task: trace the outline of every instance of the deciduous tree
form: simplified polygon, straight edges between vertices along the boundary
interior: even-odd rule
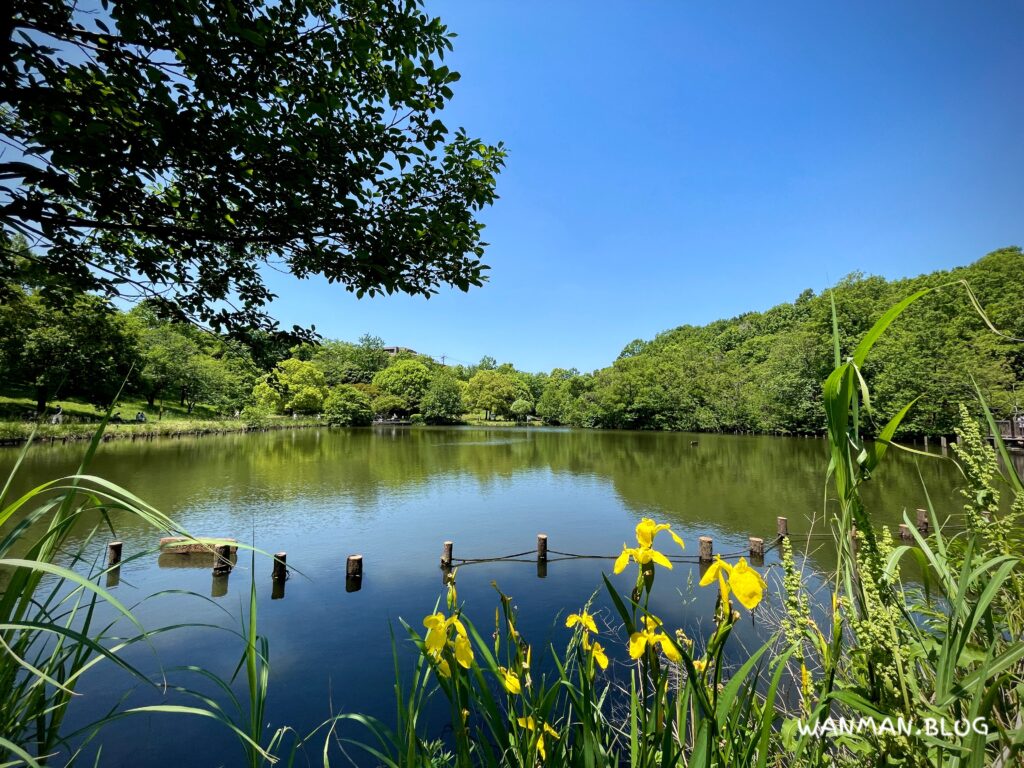
[[[0,129],[9,151],[0,161],[0,219],[5,233],[19,232],[33,239],[33,258],[50,274],[79,289],[133,298],[152,297],[167,314],[195,319],[223,331],[249,332],[254,327],[277,328],[264,310],[272,296],[260,273],[270,263],[301,278],[317,274],[360,295],[397,292],[429,295],[445,283],[466,290],[484,281],[482,228],[476,213],[495,199],[495,178],[503,163],[504,150],[447,127],[439,117],[460,75],[441,62],[454,36],[416,0],[389,2],[290,0],[163,2],[103,0],[101,10],[67,0],[20,0],[0,22],[0,85],[5,103]]]

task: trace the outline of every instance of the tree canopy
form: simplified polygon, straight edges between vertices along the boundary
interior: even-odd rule
[[[533,412],[548,424],[627,429],[820,433],[824,424],[820,386],[833,366],[831,305],[834,299],[841,335],[841,351],[848,355],[878,317],[900,300],[923,288],[939,288],[907,310],[876,344],[864,375],[873,393],[867,431],[922,394],[904,420],[900,435],[949,435],[958,419],[958,403],[972,401],[975,380],[1000,418],[1024,414],[1024,346],[989,331],[958,280],[967,280],[994,326],[1016,338],[1024,337],[1024,253],[1014,247],[991,253],[969,266],[894,282],[853,273],[820,296],[805,290],[792,302],[699,326],[679,326],[648,341],[634,340],[608,367],[588,373],[558,367],[547,374],[527,373],[488,357],[478,365],[445,366],[423,355],[387,353],[380,339],[366,334],[356,343],[333,340],[284,348],[262,339],[249,345],[160,319],[145,303],[125,314],[100,297],[82,293],[58,311],[40,300],[38,286],[0,283],[0,386],[35,398],[39,412],[54,394],[104,405],[124,381],[126,393],[143,395],[149,404],[171,397],[190,409],[229,415],[239,411],[255,425],[275,414],[323,414],[335,423],[364,423],[368,414],[448,424],[476,416],[522,420]]]
[[[130,298],[149,297],[162,314],[199,321],[220,331],[250,333],[253,328],[277,329],[264,309],[272,297],[259,271],[268,264],[302,278],[317,274],[362,296],[395,291],[428,296],[445,283],[466,290],[486,279],[478,211],[495,200],[495,178],[503,164],[504,149],[448,128],[438,117],[460,75],[442,63],[454,36],[416,0],[369,2],[362,0],[252,0],[244,3],[102,0],[102,11],[66,0],[25,0],[15,5],[0,31],[0,86],[6,106],[0,113],[4,141],[16,150],[0,160],[0,221],[6,234],[23,233],[33,246],[31,267],[78,291],[92,290]],[[14,255],[4,247],[0,271],[7,271]]]

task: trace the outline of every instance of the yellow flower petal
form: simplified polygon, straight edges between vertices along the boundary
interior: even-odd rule
[[[437,654],[445,646],[447,638],[446,633],[443,629],[432,628],[428,630],[424,639],[425,646],[429,652]]]
[[[535,730],[534,720],[532,716],[530,717],[523,717],[517,718],[517,722],[519,726],[525,728],[529,730]]]
[[[566,626],[570,628],[579,624],[586,630],[595,634],[599,633],[598,632],[593,616],[584,611],[578,614],[572,614],[567,617]]]
[[[521,692],[521,683],[519,677],[514,673],[508,670],[503,667],[499,667],[499,678],[502,684],[508,693],[518,696]]]
[[[656,523],[651,518],[643,518],[635,529],[636,537],[638,544],[642,547],[651,547],[656,533]]]
[[[708,586],[723,572],[728,573],[732,570],[731,566],[716,555],[715,559],[705,572],[699,583],[700,586]]]
[[[427,616],[423,620],[423,625],[428,629],[434,629],[442,627],[445,623],[446,619],[443,613],[438,612]]]
[[[652,631],[662,626],[663,624],[662,620],[654,615],[648,614],[641,618],[647,630]]]
[[[458,617],[453,615],[448,621],[450,625],[454,626],[459,636],[466,638],[468,637],[467,632],[463,624]]]
[[[763,579],[757,571],[749,567],[743,557],[732,570],[729,579],[729,586],[732,592],[747,610],[752,610],[761,600],[767,586]]]
[[[450,668],[447,660],[441,658],[437,660],[437,666],[438,672],[442,677],[446,678],[450,677]]]
[[[671,570],[673,567],[672,563],[659,551],[652,549],[648,551],[650,560],[659,565]]]
[[[632,659],[639,659],[643,654],[647,646],[649,637],[647,633],[635,632],[630,636],[629,643],[629,653]]]
[[[464,668],[469,669],[474,657],[472,648],[469,640],[466,636],[459,635],[454,642],[454,654],[457,662]]]
[[[662,650],[666,657],[675,662],[680,662],[682,658],[681,654],[677,648],[672,643],[670,639],[667,635],[662,633],[656,637],[657,641],[660,643]]]
[[[548,724],[544,722],[543,727],[543,732],[544,732],[552,736],[553,738],[558,739],[560,734]]]
[[[685,545],[683,539],[670,529],[669,530],[670,534],[675,542],[681,549],[685,550]]]
[[[602,670],[607,669],[609,661],[608,657],[600,643],[595,642],[592,646],[591,650],[594,659],[597,664]]]
[[[628,564],[630,554],[630,550],[623,544],[623,550],[616,560],[613,566],[613,573],[618,574],[624,570]]]

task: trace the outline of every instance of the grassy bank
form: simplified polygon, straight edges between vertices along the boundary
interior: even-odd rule
[[[244,419],[218,413],[215,409],[199,405],[191,412],[176,403],[149,405],[144,401],[126,398],[121,400],[115,412],[120,414],[122,422],[109,422],[105,428],[103,440],[129,439],[133,440],[163,437],[179,437],[218,434],[269,429],[289,429],[324,425],[324,421],[311,417],[269,416],[256,425]],[[0,396],[0,445],[20,445],[34,432],[36,441],[44,442],[90,440],[103,417],[103,412],[89,404],[74,400],[58,400],[49,404],[49,414],[38,422],[29,418],[34,412],[34,402],[27,396],[16,392]],[[135,413],[145,414],[146,421],[134,422]],[[52,423],[51,418],[60,408],[60,423]]]

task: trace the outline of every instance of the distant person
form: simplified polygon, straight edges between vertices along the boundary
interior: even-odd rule
[[[57,425],[62,424],[63,418],[63,413],[62,406],[58,405],[56,410],[50,420],[50,424]]]
[[[144,412],[140,411],[135,415],[135,421],[138,423],[146,423],[147,418]]]

